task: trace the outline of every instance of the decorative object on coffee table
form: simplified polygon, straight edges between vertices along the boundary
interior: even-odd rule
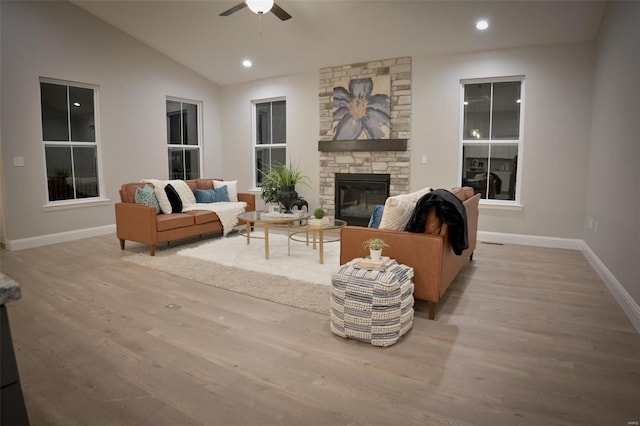
[[[291,208],[294,202],[298,200],[298,194],[295,189],[295,186],[281,186],[278,195],[278,200],[284,207],[284,213],[292,213]]]
[[[327,217],[325,217],[325,211],[321,208],[316,208],[314,211],[314,217],[309,219],[308,222],[309,225],[318,227],[321,226],[328,226],[331,222],[331,220]]]
[[[309,209],[308,203],[303,197],[299,197],[298,199],[291,204],[291,206],[292,210],[294,206],[297,207],[298,211],[302,211],[303,206],[306,210],[308,213]]]
[[[281,211],[281,207],[279,203],[277,202],[271,202],[267,204],[269,214],[279,214]]]
[[[309,178],[300,170],[298,166],[282,164],[274,164],[266,172],[261,169],[262,181],[260,184],[262,191],[261,196],[265,202],[279,201],[285,209],[284,213],[291,213],[291,206],[299,199],[294,185],[301,184],[309,187]]]
[[[260,195],[266,205],[274,204],[278,204],[278,187],[276,182],[269,180],[263,178],[262,182],[260,183],[261,193]]]
[[[333,333],[344,338],[350,338],[368,342],[375,346],[390,346],[397,342],[413,325],[414,310],[413,288],[413,268],[397,263],[394,259],[390,259],[380,268],[366,268],[359,265],[361,258],[357,258],[341,266],[332,276],[332,293],[330,303],[330,328]]]

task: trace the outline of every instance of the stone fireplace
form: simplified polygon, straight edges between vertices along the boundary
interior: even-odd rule
[[[337,211],[338,203],[347,194],[340,194],[336,179],[336,175],[356,174],[388,176],[388,192],[383,197],[409,192],[411,117],[411,57],[403,57],[320,69],[319,105],[320,109],[320,132],[318,145],[320,165],[319,192],[321,207],[326,210],[328,215],[345,219],[349,225],[367,225],[371,213],[365,218],[358,216],[338,217],[344,213]],[[391,103],[390,132],[389,139],[345,141],[333,141],[333,130],[332,123],[333,111],[332,96],[335,85],[346,77],[359,78],[386,74],[390,75],[391,87],[390,99]],[[384,204],[377,192],[375,196],[366,191],[367,200],[366,204],[360,204],[358,208],[371,204],[368,198],[370,195],[377,199],[375,204]]]
[[[335,176],[335,218],[345,220],[349,225],[367,226],[373,210],[373,206],[379,204],[384,204],[386,199],[389,195],[390,179],[390,174],[385,174],[337,173]]]

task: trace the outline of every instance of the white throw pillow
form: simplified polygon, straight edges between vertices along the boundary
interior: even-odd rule
[[[417,202],[422,196],[433,190],[427,187],[415,192],[389,197],[385,202],[382,218],[378,229],[398,230],[403,231],[411,217]]]
[[[158,201],[160,208],[161,212],[167,214],[172,214],[172,208],[168,198],[164,189],[168,181],[163,181],[156,179],[143,179],[142,182],[149,183],[153,184],[154,188],[154,192]]]
[[[237,189],[237,180],[231,181],[225,181],[213,180],[213,184],[215,189],[221,188],[226,185],[228,193],[230,202],[238,202]]]
[[[181,180],[170,180],[169,182],[174,188],[178,194],[180,198],[184,208],[196,203],[195,194],[191,190],[191,189],[185,181]]]

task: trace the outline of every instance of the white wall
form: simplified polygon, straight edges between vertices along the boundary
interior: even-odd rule
[[[525,207],[521,210],[502,210],[481,207],[479,229],[484,231],[568,238],[579,238],[582,232],[586,186],[593,58],[592,44],[573,44],[561,46],[524,48],[445,56],[413,58],[412,141],[411,186],[415,188],[426,186],[449,188],[459,183],[460,80],[464,79],[521,75],[525,75],[524,138],[522,154],[521,203]],[[419,157],[423,154],[428,155],[428,163],[421,166]]]
[[[204,166],[202,176],[217,175],[221,169],[220,134],[220,111],[218,87],[190,70],[67,2],[3,2],[1,19],[2,83],[2,157],[5,187],[5,222],[8,240],[13,242],[45,235],[107,226],[115,224],[114,203],[119,201],[118,190],[121,184],[150,177],[166,178],[168,174],[165,113],[165,97],[172,96],[203,101]],[[105,205],[44,212],[43,207],[46,201],[46,176],[41,132],[39,76],[99,85],[99,116],[101,128],[101,175],[109,202]],[[14,156],[24,156],[25,167],[12,166]]]
[[[526,75],[526,85],[524,161],[522,169],[522,209],[508,211],[483,208],[480,217],[480,229],[486,231],[566,238],[581,238],[583,228],[591,112],[591,91],[594,50],[591,44],[572,45],[495,51],[473,54],[413,58],[412,77],[412,93],[411,186],[414,190],[424,186],[449,188],[458,184],[459,79],[512,75]],[[240,178],[242,188],[248,188],[251,177],[251,100],[287,95],[289,156],[302,163],[313,179],[317,193],[319,155],[317,151],[318,127],[318,75],[314,73],[266,80],[222,88],[223,151],[225,178]],[[318,203],[313,191],[303,190],[306,199]],[[420,165],[421,154],[428,154],[428,165]]]
[[[298,165],[312,181],[311,189],[297,184],[296,191],[308,201],[310,211],[319,206],[318,196],[319,164],[317,147],[319,136],[319,105],[318,98],[319,72],[315,72],[234,85],[221,88],[222,118],[223,127],[222,132],[223,147],[222,154],[224,161],[222,167],[224,179],[238,179],[239,190],[245,191],[253,187],[252,176],[252,128],[251,101],[285,96],[287,103],[287,160]],[[256,202],[259,207],[265,206],[257,191]]]
[[[586,207],[586,216],[598,223],[598,228],[584,229],[583,239],[635,301],[640,305],[640,93],[640,31],[638,25],[640,21],[640,2],[613,2],[609,4],[598,42],[594,83],[593,120],[591,128],[590,153],[588,168]]]

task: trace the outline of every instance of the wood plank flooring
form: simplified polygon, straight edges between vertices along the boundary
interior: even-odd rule
[[[473,260],[462,272],[438,307],[436,321],[428,321],[427,303],[417,302],[413,329],[395,345],[385,349],[335,337],[329,330],[329,317],[210,287],[119,260],[121,256],[147,249],[130,242],[122,253],[115,235],[111,235],[15,252],[0,249],[0,270],[22,283],[23,298],[7,306],[27,409],[32,425],[523,425],[627,425],[640,420],[640,337],[581,253],[567,250],[479,244]]]

